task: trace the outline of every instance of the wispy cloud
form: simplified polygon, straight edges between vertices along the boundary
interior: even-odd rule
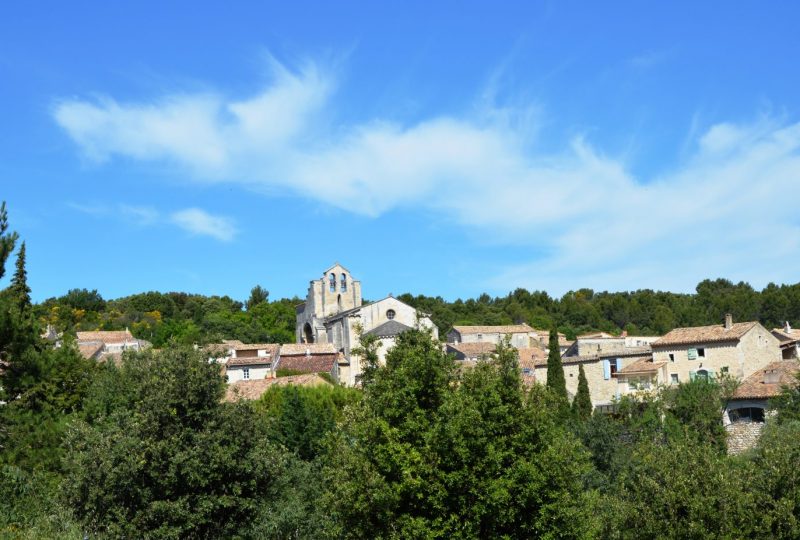
[[[457,117],[440,115],[410,125],[379,120],[329,129],[321,112],[335,107],[332,78],[312,63],[293,73],[274,62],[272,83],[248,100],[231,100],[217,94],[164,96],[147,103],[119,103],[112,99],[59,101],[54,110],[55,118],[88,157],[102,161],[118,156],[151,161],[167,161],[181,165],[197,181],[233,182],[257,189],[281,188],[359,214],[378,216],[393,208],[428,208],[504,243],[535,246],[549,255],[504,271],[496,278],[498,287],[520,286],[558,288],[567,283],[585,283],[604,288],[625,288],[654,285],[682,288],[710,275],[759,275],[767,279],[794,279],[800,230],[794,205],[783,202],[800,199],[800,125],[765,118],[746,124],[723,123],[700,129],[678,169],[658,178],[636,178],[626,169],[624,160],[603,154],[588,139],[576,137],[558,153],[540,151],[530,139],[536,118],[526,107],[493,109],[485,95],[476,110]],[[190,209],[172,215],[170,220],[188,230],[227,241],[236,233],[228,220]],[[515,110],[530,115],[523,128],[513,120]]]
[[[210,214],[199,208],[189,208],[171,214],[170,219],[172,223],[185,230],[193,234],[198,235],[209,236],[222,241],[230,241],[235,237],[238,231],[230,219],[220,216],[215,216]]]
[[[122,204],[106,204],[100,203],[87,205],[68,202],[67,206],[77,211],[97,217],[122,219],[139,227],[148,227],[165,224],[177,227],[194,235],[206,236],[225,242],[231,241],[238,234],[238,230],[231,219],[225,217],[213,215],[199,208],[189,208],[176,211],[164,216],[157,209],[147,206],[134,206]]]

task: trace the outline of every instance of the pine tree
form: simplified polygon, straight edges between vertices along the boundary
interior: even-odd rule
[[[21,312],[27,311],[31,307],[30,289],[27,283],[27,274],[25,265],[26,257],[26,243],[22,242],[18,253],[15,273],[11,281],[10,292],[14,302]]]
[[[560,352],[557,329],[553,328],[550,333],[549,340],[549,349],[547,365],[547,378],[546,385],[557,397],[563,404],[567,411],[569,408],[569,402],[566,388],[566,384]]]
[[[584,421],[590,419],[592,412],[592,405],[588,383],[583,366],[584,365],[579,365],[579,375],[577,392],[573,401],[572,407],[572,411],[575,417]]]

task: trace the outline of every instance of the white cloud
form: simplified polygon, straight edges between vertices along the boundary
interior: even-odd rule
[[[159,212],[153,208],[148,206],[134,206],[122,204],[119,208],[121,214],[131,221],[140,226],[148,226],[157,223],[159,219]]]
[[[256,189],[284,189],[355,213],[376,216],[394,208],[425,208],[438,212],[496,242],[506,242],[521,250],[530,245],[547,254],[533,262],[500,272],[493,283],[501,289],[516,285],[554,290],[585,284],[599,288],[668,287],[685,290],[704,277],[722,275],[749,280],[794,280],[799,233],[795,200],[800,200],[800,125],[760,119],[750,124],[721,123],[698,131],[681,167],[659,178],[635,178],[620,160],[604,155],[579,136],[559,153],[540,152],[530,141],[530,133],[540,133],[529,121],[516,124],[510,109],[482,110],[459,117],[433,117],[410,126],[378,120],[329,130],[323,111],[334,107],[331,79],[311,63],[295,74],[274,62],[272,83],[248,100],[232,100],[220,95],[169,95],[147,103],[120,104],[111,99],[60,101],[53,116],[90,159],[105,160],[116,157],[177,163],[195,180],[238,183]],[[189,230],[228,241],[236,233],[229,221],[192,208],[172,215],[172,221]]]
[[[172,213],[170,219],[172,223],[185,230],[193,234],[208,236],[215,238],[222,241],[230,241],[235,237],[238,231],[233,224],[230,219],[224,217],[212,215],[199,208],[190,208]]]

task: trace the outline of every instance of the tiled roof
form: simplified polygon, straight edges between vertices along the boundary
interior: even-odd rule
[[[619,336],[615,336],[611,334],[604,332],[598,332],[594,333],[590,333],[577,336],[578,339],[610,339],[614,338],[619,339],[624,339]]]
[[[295,355],[304,355],[308,353],[312,355],[321,354],[335,354],[336,350],[333,344],[319,344],[315,343],[311,344],[300,343],[298,344],[285,344],[280,346],[280,356]]]
[[[105,344],[97,340],[96,342],[86,342],[78,345],[79,352],[85,359],[89,359],[96,358],[103,349]]]
[[[757,325],[757,322],[744,322],[742,323],[734,323],[728,330],[722,325],[716,325],[696,327],[678,328],[671,331],[651,344],[653,348],[671,345],[686,344],[699,344],[716,342],[737,341],[741,339],[746,333]]]
[[[271,343],[245,344],[240,342],[237,344],[232,346],[233,349],[237,351],[254,350],[264,350],[268,351],[268,354],[276,354],[281,346],[280,344]]]
[[[775,397],[781,393],[783,386],[790,385],[797,385],[798,381],[796,377],[797,373],[800,372],[800,363],[795,360],[785,360],[771,363],[751,375],[745,379],[733,394],[733,399],[762,399]],[[768,374],[774,376],[774,382],[765,382],[765,378]]]
[[[394,337],[412,328],[395,320],[390,320],[365,333],[367,335],[374,335],[380,337]]]
[[[542,349],[534,347],[530,348],[524,348],[518,349],[519,357],[519,364],[521,369],[534,369],[536,365],[543,361],[546,365],[547,353]]]
[[[338,360],[338,354],[335,353],[331,354],[316,354],[309,356],[302,355],[302,356],[281,356],[277,365],[277,369],[286,369],[294,371],[309,373],[333,372]]]
[[[274,356],[270,356],[262,357],[255,356],[251,357],[232,357],[227,360],[226,365],[229,366],[241,366],[262,365],[271,364],[274,360]]]
[[[106,344],[113,344],[137,341],[131,333],[127,330],[123,331],[82,331],[76,332],[77,340],[79,342],[102,342]]]
[[[616,373],[623,375],[629,374],[650,373],[655,372],[666,364],[666,362],[654,362],[651,357],[647,357],[638,360],[629,365],[624,367]]]
[[[461,334],[496,333],[506,334],[513,333],[523,333],[534,332],[535,330],[526,324],[520,324],[516,325],[488,326],[453,326],[453,329]]]
[[[781,342],[788,342],[800,340],[800,329],[791,329],[788,331],[784,328],[776,328],[771,331]]]
[[[448,343],[446,347],[452,351],[449,351],[459,353],[468,358],[471,358],[483,355],[489,355],[495,352],[496,347],[496,343],[480,342],[474,343]]]
[[[317,386],[330,383],[315,373],[284,377],[237,381],[228,385],[224,401],[229,402],[237,401],[241,399],[250,400],[258,399],[270,386],[284,386],[288,385],[307,386]]]
[[[639,348],[627,348],[624,352],[616,351],[608,353],[604,353],[591,355],[576,356],[562,357],[562,364],[567,365],[598,361],[606,359],[622,358],[643,359],[648,359],[653,357],[649,349]],[[546,355],[541,359],[536,359],[536,367],[547,366],[547,357]]]

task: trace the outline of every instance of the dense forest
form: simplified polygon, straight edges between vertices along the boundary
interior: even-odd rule
[[[518,289],[504,297],[494,297],[484,294],[477,299],[446,301],[442,298],[402,294],[397,298],[431,315],[442,336],[455,324],[477,324],[490,325],[526,322],[537,328],[548,329],[556,326],[571,339],[576,335],[590,331],[627,332],[631,335],[662,335],[673,328],[720,323],[726,313],[731,313],[736,321],[758,320],[768,328],[781,326],[787,321],[800,326],[800,283],[792,285],[769,285],[759,292],[743,281],[737,284],[724,279],[704,280],[697,286],[695,295],[643,290],[631,292],[597,292],[587,289],[567,293],[559,299],[550,297],[546,292]],[[33,307],[39,325],[50,324],[59,331],[129,328],[136,337],[147,340],[160,347],[171,341],[180,344],[206,343],[223,339],[239,339],[245,342],[294,342],[295,306],[302,301],[297,298],[269,301],[269,291],[256,285],[247,301],[238,301],[226,296],[204,296],[195,294],[148,292],[106,301],[96,290],[74,289],[60,297],[51,298]]]
[[[119,364],[85,361],[69,338],[58,349],[40,338],[42,317],[61,311],[61,300],[34,307],[27,282],[24,243],[8,230],[4,208],[0,208],[0,280],[9,257],[17,255],[9,286],[0,292],[0,538],[231,538],[250,539],[569,538],[624,539],[799,538],[800,529],[800,390],[788,387],[773,404],[775,412],[756,448],[746,455],[728,456],[720,412],[733,387],[730,380],[697,380],[621,401],[614,415],[592,414],[586,384],[569,403],[557,346],[550,349],[547,386],[522,384],[516,350],[501,343],[492,359],[465,370],[425,331],[409,330],[399,336],[384,365],[378,365],[377,338],[364,336],[360,353],[366,366],[361,389],[274,387],[256,401],[224,402],[225,382],[220,370],[178,333],[157,334],[158,325],[194,325],[197,339],[213,339],[231,330],[261,332],[251,339],[269,338],[282,302],[269,302],[265,290],[255,291],[257,302],[242,306],[228,299],[147,295],[154,303],[125,299],[109,302],[83,290],[69,294],[97,302],[69,308],[85,312],[57,319],[68,328],[141,323],[151,316],[154,342],[162,338],[161,350],[127,351]],[[467,311],[435,299],[413,299],[451,310],[452,321],[493,322],[489,314],[516,319],[506,310],[516,297],[479,300]],[[602,295],[569,296],[542,309],[557,321],[571,320],[574,328],[603,327],[607,319],[574,319],[573,300],[599,315]],[[673,313],[701,317],[697,294]],[[522,313],[543,317],[536,305],[518,301]],[[706,309],[738,312],[723,300]],[[754,293],[755,309],[764,309],[763,294]],[[152,310],[158,297],[173,299]]]

